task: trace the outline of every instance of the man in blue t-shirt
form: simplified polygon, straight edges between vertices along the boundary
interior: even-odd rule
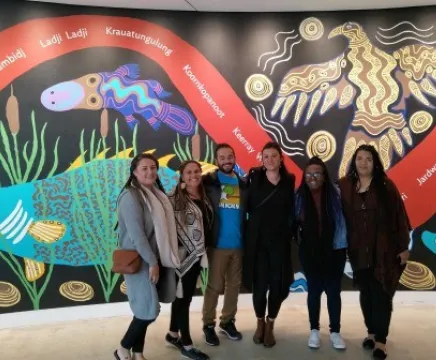
[[[209,279],[204,297],[203,314],[203,328],[206,343],[212,346],[218,346],[220,342],[215,331],[216,311],[219,295],[224,293],[224,304],[220,319],[219,330],[233,340],[242,340],[242,334],[235,328],[235,317],[237,310],[237,304],[242,278],[242,232],[246,216],[246,212],[244,207],[246,194],[245,182],[234,171],[236,160],[233,148],[227,144],[220,144],[216,146],[215,155],[218,170],[203,177],[203,182],[207,194],[214,208],[215,216],[210,243],[207,243],[209,264]]]

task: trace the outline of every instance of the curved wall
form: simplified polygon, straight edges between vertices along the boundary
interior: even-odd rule
[[[412,258],[401,281],[401,290],[426,291],[435,289],[436,253],[436,162],[434,121],[436,98],[436,38],[434,24],[436,8],[422,8],[369,12],[246,14],[135,11],[73,7],[45,4],[3,2],[0,6],[0,162],[0,313],[126,301],[123,281],[110,272],[111,252],[117,243],[114,231],[116,197],[128,174],[129,159],[138,152],[151,151],[161,160],[161,179],[168,191],[175,185],[179,162],[191,157],[205,163],[205,169],[213,169],[213,149],[218,142],[228,142],[236,149],[239,171],[243,173],[259,163],[259,150],[270,139],[278,141],[287,155],[285,164],[300,180],[302,168],[310,155],[318,155],[326,161],[334,179],[346,172],[353,149],[363,142],[374,144],[380,150],[385,167],[400,189],[414,229],[411,235]],[[306,289],[305,280],[296,260],[296,282],[289,291],[298,292]],[[344,290],[353,290],[348,267],[344,274]],[[204,285],[199,282],[198,295]]]

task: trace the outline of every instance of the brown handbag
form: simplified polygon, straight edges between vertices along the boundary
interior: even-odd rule
[[[137,273],[140,269],[142,263],[142,259],[136,250],[132,250],[116,249],[113,253],[112,259],[113,261],[112,272],[122,274],[133,274]]]

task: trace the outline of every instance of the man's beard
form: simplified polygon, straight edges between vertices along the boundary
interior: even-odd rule
[[[231,174],[233,171],[235,164],[229,163],[225,163],[227,164],[219,165],[218,167],[220,171],[226,174]],[[223,167],[227,165],[231,165],[231,166],[230,170],[223,169],[225,168]]]

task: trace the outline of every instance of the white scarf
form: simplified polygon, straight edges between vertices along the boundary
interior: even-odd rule
[[[167,196],[158,189],[153,186],[152,190],[141,186],[141,194],[145,203],[148,207],[151,213],[154,226],[154,230],[159,253],[159,258],[161,262],[162,266],[169,268],[180,268],[180,260],[178,254],[178,243],[174,212],[171,204]],[[145,192],[145,197],[143,192]]]

